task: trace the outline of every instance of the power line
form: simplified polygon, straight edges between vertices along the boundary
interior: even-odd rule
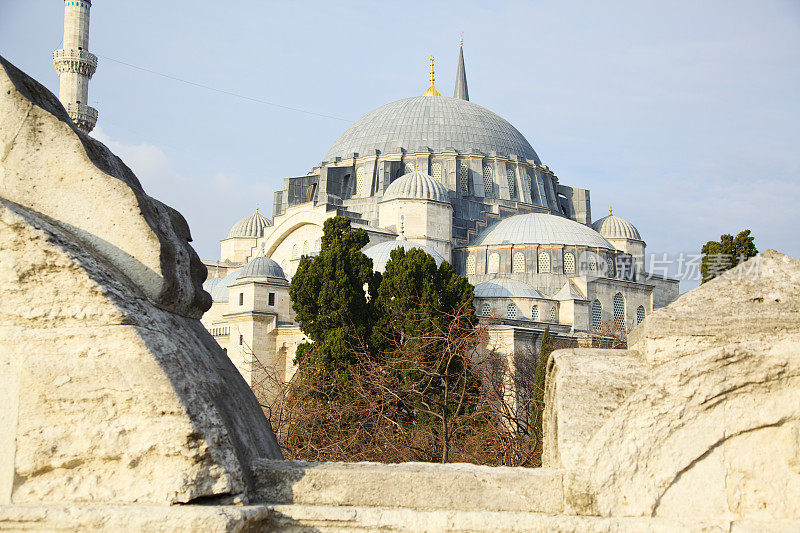
[[[339,117],[307,110],[284,105],[252,97],[213,87],[159,72],[135,65],[119,60],[105,56],[99,55],[102,59],[107,60],[138,70],[197,87],[227,95],[262,104],[302,113],[351,123],[353,121]]]

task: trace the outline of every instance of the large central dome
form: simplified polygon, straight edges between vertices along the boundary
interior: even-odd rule
[[[342,133],[325,156],[324,161],[333,161],[335,157],[346,158],[353,154],[366,155],[378,150],[382,153],[390,153],[400,147],[408,151],[414,151],[422,147],[428,147],[437,153],[453,147],[460,152],[478,151],[487,154],[493,151],[505,156],[514,155],[540,163],[538,156],[523,135],[506,120],[481,106],[465,100],[441,96],[422,96],[404,99],[387,104],[365,115]]]

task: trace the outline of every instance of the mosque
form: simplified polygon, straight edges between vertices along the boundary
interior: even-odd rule
[[[645,243],[634,224],[611,213],[592,222],[589,190],[563,185],[522,134],[507,120],[469,100],[462,42],[453,97],[442,96],[435,85],[432,57],[430,85],[423,95],[392,102],[364,115],[338,137],[320,162],[306,174],[285,178],[283,188],[275,193],[271,220],[257,210],[236,223],[221,242],[220,260],[205,261],[210,273],[204,287],[213,297],[213,306],[201,320],[252,385],[266,366],[284,381],[292,377],[295,348],[304,338],[295,321],[289,298],[289,284],[302,256],[319,253],[324,220],[338,215],[349,218],[353,227],[366,230],[371,241],[363,250],[382,271],[393,248],[421,248],[439,262],[448,261],[475,286],[475,307],[480,317],[491,317],[490,348],[509,355],[527,347],[534,349],[546,327],[557,337],[579,343],[608,323],[630,330],[655,308],[666,305],[678,296],[678,281],[645,272]]]

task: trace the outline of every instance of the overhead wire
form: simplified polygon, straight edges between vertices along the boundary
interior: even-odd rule
[[[105,56],[97,55],[102,59],[110,61],[138,70],[179,82],[219,93],[262,104],[283,109],[320,117],[342,121],[350,123],[353,121],[347,119],[327,114],[294,107],[276,103],[218,88],[199,83],[156,71],[143,67]]]

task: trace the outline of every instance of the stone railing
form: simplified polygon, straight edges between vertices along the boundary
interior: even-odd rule
[[[60,74],[67,72],[74,72],[91,78],[97,68],[98,60],[95,55],[85,50],[71,49],[60,49],[53,52],[53,63],[56,70]]]
[[[91,131],[97,122],[98,114],[97,110],[85,104],[73,103],[67,103],[65,107],[68,114],[75,124],[79,128],[87,132]]]

